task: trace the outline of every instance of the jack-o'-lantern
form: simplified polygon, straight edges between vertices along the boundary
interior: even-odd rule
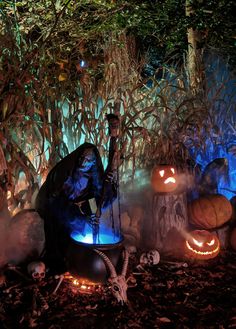
[[[157,165],[157,166],[153,168],[151,176],[151,184],[154,191],[157,192],[162,193],[171,192],[175,191],[178,186],[178,180],[177,171],[175,167],[170,165]]]
[[[194,200],[188,206],[190,218],[191,223],[195,225],[197,228],[201,228],[208,229],[219,227],[229,220],[232,215],[232,207],[230,202],[225,196],[218,194],[214,194],[212,195],[207,195]]]
[[[188,237],[185,242],[186,246],[186,252],[188,257],[192,258],[205,260],[213,258],[217,256],[220,250],[220,244],[219,240],[216,235],[212,233],[205,230],[196,230],[189,233]]]

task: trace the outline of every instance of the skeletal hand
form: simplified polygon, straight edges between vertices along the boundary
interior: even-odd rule
[[[97,224],[98,226],[100,218],[95,215],[96,214],[92,214],[90,217],[90,222],[92,225]]]
[[[117,181],[117,172],[115,171],[111,171],[107,173],[105,180],[106,182],[113,183],[113,182],[116,183]]]

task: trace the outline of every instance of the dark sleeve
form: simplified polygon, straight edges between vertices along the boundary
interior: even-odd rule
[[[106,182],[104,186],[104,190],[103,199],[102,208],[106,208],[114,202],[117,197],[117,184],[114,182]]]

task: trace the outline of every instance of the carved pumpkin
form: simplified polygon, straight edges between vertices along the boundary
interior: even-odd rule
[[[219,227],[221,226],[231,218],[232,214],[232,207],[230,201],[228,201],[226,197],[222,195],[217,194],[215,195],[208,195],[197,199],[190,203],[188,207],[190,218],[190,222],[199,228],[203,228],[208,229]]]
[[[178,181],[177,172],[175,167],[170,165],[157,165],[157,166],[153,168],[151,176],[151,184],[153,188],[154,191],[160,193],[165,192],[171,192],[175,191],[178,186]]]
[[[187,254],[190,258],[201,259],[205,260],[213,258],[217,256],[220,250],[220,244],[219,240],[216,235],[212,233],[205,230],[196,230],[191,232],[190,232],[188,237],[186,241],[186,248]]]
[[[236,252],[236,228],[234,228],[231,234],[230,239],[230,244],[233,250],[234,249]]]

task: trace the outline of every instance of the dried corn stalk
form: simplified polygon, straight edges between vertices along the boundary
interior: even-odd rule
[[[104,75],[103,96],[107,97],[112,96],[116,99],[119,95],[119,91],[124,91],[135,86],[138,80],[138,74],[133,61],[131,57],[132,48],[131,50],[129,46],[134,49],[133,43],[129,42],[124,32],[118,35],[113,33],[106,44],[104,48],[104,60],[105,64]],[[127,44],[130,43],[130,45]]]
[[[0,146],[0,176],[2,176],[7,170],[7,165],[3,150],[2,149],[1,144]]]

